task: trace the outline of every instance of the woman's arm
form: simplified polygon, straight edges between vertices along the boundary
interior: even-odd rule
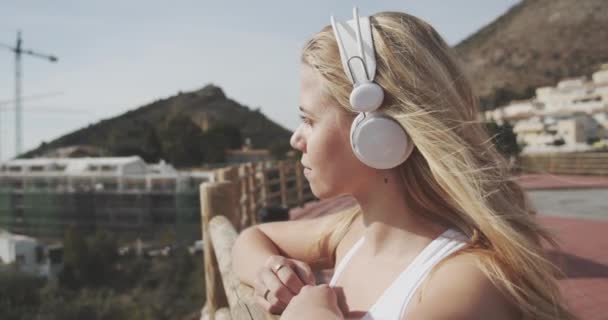
[[[297,315],[291,315],[287,317],[281,317],[280,320],[308,320],[313,319],[336,320],[343,320],[344,317],[334,314],[336,313],[326,308],[313,307],[308,309],[306,313],[301,313]]]
[[[463,320],[488,319],[499,320],[522,319],[518,311],[483,272],[479,266],[479,257],[473,254],[460,254],[445,261],[427,278],[419,288],[422,288],[421,297],[417,302],[413,299],[403,319]]]
[[[240,233],[232,249],[233,269],[243,283],[253,286],[257,275],[257,271],[264,266],[270,256],[279,255],[304,262],[310,266],[321,268],[333,268],[326,263],[330,260],[318,249],[318,242],[323,231],[338,218],[339,213],[311,219],[265,223],[250,227]]]
[[[281,320],[320,319],[329,319],[331,320],[344,319],[343,314],[338,305],[336,292],[326,284],[322,284],[317,286],[304,286],[299,295],[293,298],[293,299],[284,311]]]
[[[243,283],[253,286],[259,269],[265,265],[267,259],[273,255],[279,255],[279,250],[269,238],[255,226],[243,230],[239,235],[233,247],[232,252],[233,259],[232,264],[233,269]]]

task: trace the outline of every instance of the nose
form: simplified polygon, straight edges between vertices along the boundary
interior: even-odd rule
[[[306,144],[305,145],[305,140],[301,132],[301,127],[300,125],[292,135],[290,139],[290,143],[291,147],[302,152],[305,152],[305,148]]]

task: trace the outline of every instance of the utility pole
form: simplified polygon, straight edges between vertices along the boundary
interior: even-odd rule
[[[56,56],[38,53],[28,49],[27,50],[22,48],[22,44],[21,31],[17,31],[17,39],[16,44],[13,48],[11,45],[0,44],[1,47],[4,47],[14,52],[15,58],[15,131],[15,144],[16,156],[21,154],[23,145],[22,128],[22,122],[21,89],[22,76],[21,61],[22,54],[24,54],[43,59],[53,62],[57,62],[58,60]]]

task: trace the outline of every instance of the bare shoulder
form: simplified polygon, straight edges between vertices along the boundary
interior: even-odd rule
[[[449,258],[442,263],[434,270],[420,287],[418,299],[412,300],[406,315],[408,319],[493,319],[497,320],[518,319],[518,310],[501,292],[497,286],[485,275],[480,266],[480,257],[472,253],[464,253]]]
[[[344,256],[362,236],[364,232],[365,226],[363,225],[362,216],[360,215],[354,219],[350,226],[345,233],[338,243],[335,252],[335,266],[339,263]]]

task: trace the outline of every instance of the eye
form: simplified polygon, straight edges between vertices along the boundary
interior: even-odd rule
[[[302,121],[303,122],[308,125],[311,126],[312,126],[312,121],[308,118],[302,115],[300,115],[300,117]]]

